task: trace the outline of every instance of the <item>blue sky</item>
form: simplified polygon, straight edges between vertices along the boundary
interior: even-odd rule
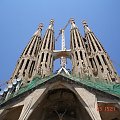
[[[0,84],[1,84],[5,81],[9,80],[10,76],[11,76],[17,61],[23,50],[32,36],[33,34],[36,30],[38,26],[38,24],[42,22],[44,24],[43,35],[47,28],[50,20],[52,17],[55,21],[55,36],[57,36],[60,28],[63,28],[64,26],[71,17],[75,19],[76,24],[79,28],[80,31],[83,36],[84,32],[83,27],[81,22],[85,19],[88,23],[89,26],[93,31],[99,39],[102,44],[108,53],[114,64],[116,68],[118,73],[120,74],[120,35],[120,0],[0,0],[0,57]],[[69,40],[70,32],[70,27],[69,25],[65,32],[66,39],[67,45],[67,49],[69,49],[69,44],[70,38]],[[61,48],[60,43],[60,38],[56,44],[56,48],[59,49]],[[56,66],[57,70],[58,66]]]

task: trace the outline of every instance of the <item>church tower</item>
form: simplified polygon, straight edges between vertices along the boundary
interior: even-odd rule
[[[19,59],[13,74],[7,86],[4,90],[0,91],[0,120],[120,120],[120,85],[119,78],[115,71],[113,66],[106,52],[92,31],[88,27],[87,23],[85,21],[83,22],[85,34],[85,37],[82,37],[77,26],[76,25],[74,20],[70,19],[64,28],[60,32],[58,36],[62,35],[62,45],[61,50],[55,50],[54,28],[54,21],[52,18],[43,38],[41,37],[41,33],[43,25],[41,23],[37,30],[24,50],[20,58]],[[65,44],[65,37],[64,33],[66,28],[71,23],[70,36],[70,48],[71,49],[67,50]],[[53,69],[53,64],[56,59],[60,59],[61,66],[59,70],[57,70],[54,74]],[[72,62],[72,70],[67,69],[66,65],[68,57]]]
[[[87,53],[83,39],[83,37],[81,36],[77,26],[76,27],[75,23],[73,19],[70,20],[71,25],[70,38],[71,44],[70,49],[71,47],[71,51],[72,65],[73,63],[72,68],[73,70],[72,71],[74,75],[81,76],[81,77],[85,75],[85,74],[88,75],[92,75],[89,65],[88,61],[88,57]]]
[[[84,30],[85,34],[85,41],[86,45],[87,53],[89,57],[89,61],[91,64],[91,68],[93,72],[94,76],[99,78],[107,80],[105,81],[107,82],[114,82],[114,81],[118,82],[117,80],[119,79],[117,74],[108,55],[106,51],[105,51],[103,47],[93,32],[89,29],[87,24],[86,21],[83,21]]]
[[[52,53],[54,49],[54,27],[53,29],[54,25],[53,27],[54,23],[54,21],[53,18],[50,22],[50,24],[48,28],[42,41],[40,49],[38,55],[38,60],[37,69],[37,73],[42,77],[48,76],[52,73],[53,69],[53,57]]]
[[[43,24],[40,24],[37,30],[33,35],[30,41],[24,50],[18,61],[12,76],[10,81],[9,81],[10,83],[14,81],[14,79],[20,78],[21,80],[22,78],[22,83],[26,83],[30,81],[35,73],[35,68],[37,61],[38,52],[40,48],[41,42],[41,35]]]

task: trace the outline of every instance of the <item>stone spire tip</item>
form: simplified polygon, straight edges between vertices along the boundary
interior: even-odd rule
[[[71,28],[72,30],[72,28],[76,28],[77,26],[76,27],[75,22],[73,18],[70,18]]]
[[[51,19],[50,22],[50,24],[53,24],[54,23],[54,19]]]
[[[86,21],[84,20],[83,19],[82,23],[84,27],[87,26],[88,28],[88,25]]]
[[[90,28],[89,28],[87,23],[84,19],[82,22],[82,25],[83,23],[85,33],[91,32]]]
[[[44,28],[43,23],[40,23],[38,27],[38,30],[42,30],[43,26]]]
[[[51,19],[50,22],[48,29],[52,29],[53,31],[54,19]]]
[[[71,24],[74,23],[75,24],[74,18],[70,18],[70,22]]]
[[[33,34],[39,36],[41,35],[41,32],[43,27],[43,23],[40,23],[38,27],[36,32]]]

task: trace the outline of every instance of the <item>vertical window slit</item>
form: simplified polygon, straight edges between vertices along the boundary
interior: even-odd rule
[[[99,57],[98,58],[98,54],[96,57],[99,64],[100,65],[102,65]]]
[[[77,61],[78,59],[78,55],[76,51],[75,53]]]
[[[45,41],[43,49],[45,49],[46,44],[48,37],[48,33],[50,32],[48,32],[45,39],[44,38]]]
[[[52,41],[53,39],[52,43],[52,47],[51,50],[53,50],[55,46],[54,45],[54,35],[52,35]]]
[[[105,65],[107,65],[107,62],[104,56],[105,55],[101,55]]]
[[[30,51],[30,55],[32,55],[33,50],[35,46],[35,43],[38,41],[35,40],[33,45]]]
[[[33,37],[25,53],[25,56],[27,54],[31,45],[33,41],[34,37]]]
[[[96,39],[93,34],[91,34],[93,39],[94,39],[95,42],[99,50],[101,51],[101,49],[97,41],[96,40]]]
[[[21,69],[24,63],[24,59],[23,59],[20,65],[19,70]]]
[[[81,52],[80,50],[80,55],[82,61],[83,59],[82,50]]]
[[[34,55],[37,56],[39,47],[39,43],[40,43],[38,39],[37,44],[35,50]]]
[[[30,60],[28,59],[25,66],[25,69],[27,69],[28,65]]]
[[[46,59],[46,63],[48,60],[48,56],[49,54],[47,52]]]
[[[50,61],[49,68],[50,66],[52,63],[51,64],[52,59],[52,55],[51,54]]]
[[[79,47],[80,47],[80,43],[79,39],[76,28],[75,31],[76,35],[78,46]]]
[[[42,53],[41,59],[41,63],[42,61],[43,63],[44,53]]]
[[[89,57],[89,60],[91,64],[92,68],[94,68],[93,62],[91,57],[90,59]]]
[[[50,49],[50,45],[51,39],[51,35],[50,33],[50,37],[48,45],[48,49]]]
[[[90,40],[94,51],[96,51],[96,49],[94,45],[90,35],[89,34],[89,38]]]
[[[74,48],[76,48],[75,38],[74,33],[73,31],[73,40]]]
[[[29,72],[29,79],[31,77],[34,69],[35,61],[32,61]]]

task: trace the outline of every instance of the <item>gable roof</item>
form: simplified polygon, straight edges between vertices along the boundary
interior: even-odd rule
[[[113,96],[119,98],[120,100],[120,84],[112,83],[106,83],[102,80],[99,79],[95,81],[94,78],[91,78],[87,76],[83,78],[78,77],[70,75],[64,74],[65,73],[61,73],[59,74],[55,74],[47,77],[41,78],[39,76],[35,76],[32,81],[25,86],[20,88],[17,93],[12,93],[8,100],[1,100],[0,102],[0,106],[1,106],[6,103],[13,100],[14,99],[16,99],[23,94],[26,94],[24,93],[32,91],[40,87],[45,85],[47,83],[51,82],[55,82],[59,80],[63,80],[68,82],[72,82],[71,81],[75,84],[80,85],[91,88],[95,90],[97,90],[101,92],[106,93]],[[63,79],[60,78],[65,78]]]

